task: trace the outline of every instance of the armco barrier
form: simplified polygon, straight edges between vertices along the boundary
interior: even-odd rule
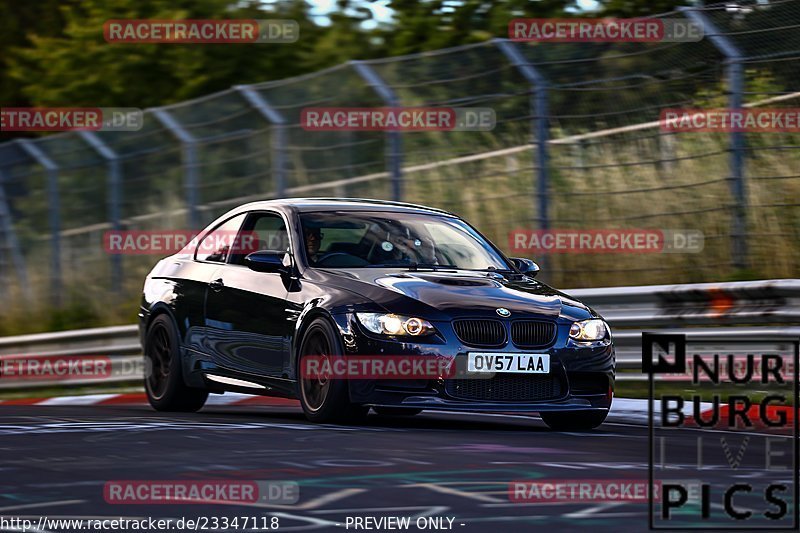
[[[607,319],[614,333],[620,380],[641,380],[647,377],[639,372],[641,361],[641,331],[684,333],[691,341],[757,340],[771,341],[780,340],[793,341],[800,338],[800,279],[784,279],[742,282],[579,289],[565,291],[593,308]],[[110,356],[120,367],[142,359],[137,326],[130,325],[0,338],[0,356],[53,357]],[[0,376],[0,389],[93,383],[98,380],[74,379],[51,381],[19,380]],[[105,382],[132,381],[129,375],[106,377]]]
[[[566,291],[599,312],[614,328],[637,328],[697,326],[728,326],[800,324],[800,279],[778,279],[741,282],[603,288]]]
[[[137,367],[142,368],[142,351],[138,336],[138,329],[136,325],[130,325],[8,337],[0,337],[0,357],[17,356],[21,359],[29,359],[73,358],[107,356],[111,358],[112,374],[101,379],[103,383],[140,381],[142,377],[132,377],[128,369]],[[0,390],[65,385],[99,384],[99,380],[95,378],[72,377],[64,379],[48,379],[36,380],[32,378],[21,379],[1,374],[3,369],[0,367]]]

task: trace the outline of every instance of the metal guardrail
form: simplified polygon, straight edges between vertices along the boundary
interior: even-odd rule
[[[800,323],[800,279],[778,279],[742,282],[714,283],[583,289],[566,292],[597,310],[614,328],[636,328],[698,326],[745,326],[761,324],[775,325]]]
[[[776,343],[787,342],[794,342],[800,339],[800,327],[748,327],[744,328],[732,327],[710,328],[656,329],[647,331],[664,334],[684,334],[689,345],[701,345],[716,344],[723,346],[730,346],[734,343],[742,341],[756,341],[771,346]],[[646,381],[649,377],[641,372],[642,355],[641,348],[641,331],[637,330],[617,331],[614,335],[617,369],[617,381]]]
[[[620,380],[642,380],[647,378],[641,371],[641,331],[686,334],[689,341],[719,342],[737,340],[776,341],[796,341],[800,336],[800,279],[784,279],[743,282],[578,289],[564,291],[590,306],[606,318],[613,329]],[[78,358],[85,356],[109,356],[114,367],[103,383],[141,380],[141,374],[131,375],[130,369],[136,364],[143,368],[137,325],[130,325],[0,338],[0,360],[14,356],[19,359]],[[0,390],[60,385],[98,384],[98,379],[65,379],[37,381],[0,376]]]
[[[796,341],[800,336],[800,279],[778,279],[741,282],[664,285],[612,288],[582,289],[567,292],[598,311],[611,325],[614,336],[618,371],[617,379],[621,381],[645,381],[648,377],[641,372],[641,335],[642,331],[685,334],[689,343],[751,340],[756,341]]]
[[[144,368],[144,362],[136,325],[129,325],[7,337],[0,337],[0,390],[46,387],[51,386],[70,386],[141,381]],[[94,359],[93,370],[103,370],[102,375],[95,377],[88,377],[82,374],[75,376],[54,376],[47,379],[38,379],[30,374],[40,371],[45,374],[45,365],[56,360],[60,362],[73,359]],[[25,361],[29,368],[33,367],[33,371],[23,378],[16,371],[4,372],[6,366],[14,361]],[[103,368],[100,364],[107,362],[107,368]]]

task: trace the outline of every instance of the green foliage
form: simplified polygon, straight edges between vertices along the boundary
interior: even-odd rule
[[[621,18],[626,17],[640,17],[655,14],[675,11],[678,7],[696,4],[703,5],[703,0],[653,0],[646,2],[642,2],[638,0],[597,0],[604,14]]]
[[[509,20],[520,17],[554,17],[574,15],[580,4],[574,0],[507,0],[495,1],[391,0],[387,6],[394,12],[392,22],[375,24],[367,2],[340,0],[327,25],[316,24],[305,1],[295,0],[266,3],[255,0],[84,0],[40,0],[36,2],[0,1],[0,101],[3,105],[76,106],[128,106],[144,108],[194,98],[238,84],[261,82],[314,71],[350,60],[399,55],[482,41],[507,34]],[[170,44],[108,44],[103,37],[103,24],[110,19],[150,19],[249,18],[277,18],[297,20],[302,38],[295,44],[188,45]],[[601,2],[611,14],[654,13],[676,2],[650,3],[638,0]]]
[[[110,19],[279,18],[299,18],[302,22],[301,31],[310,29],[304,3],[277,4],[269,14],[264,13],[252,2],[241,3],[232,9],[229,0],[148,0],[118,0],[112,3],[101,0],[87,0],[78,5],[63,5],[60,10],[65,21],[62,35],[39,34],[30,36],[31,46],[14,49],[7,61],[10,75],[22,89],[23,97],[35,105],[106,106],[148,107],[187,99],[227,88],[232,84],[263,81],[266,73],[278,73],[282,76],[296,74],[299,70],[298,58],[306,45],[301,40],[299,46],[265,45],[175,45],[106,43],[103,36],[103,24]],[[253,53],[252,47],[262,47],[263,53]]]
[[[534,2],[527,0],[508,0],[493,2],[478,0],[467,0],[458,2],[415,0],[391,0],[388,5],[395,12],[395,23],[388,38],[390,55],[406,54],[483,41],[495,37],[507,37],[509,21],[515,18],[541,18],[566,16],[569,9],[576,9],[577,1],[561,0],[542,0]]]

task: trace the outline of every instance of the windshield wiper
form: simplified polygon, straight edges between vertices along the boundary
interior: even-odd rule
[[[368,265],[369,268],[401,268],[413,271],[421,269],[429,269],[433,270],[446,269],[457,269],[456,265],[445,265],[429,263],[415,263],[394,263],[372,264]]]
[[[417,263],[416,262],[406,265],[408,269],[413,271],[421,269],[430,269],[434,270],[445,269],[451,269],[458,268],[454,265],[444,265],[429,263]]]
[[[491,276],[495,274],[502,276],[509,279],[516,279],[519,277],[524,275],[512,269],[500,269],[493,267],[488,268],[479,270],[482,272],[486,272],[486,276]]]

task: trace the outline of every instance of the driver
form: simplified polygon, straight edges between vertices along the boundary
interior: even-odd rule
[[[304,237],[308,261],[312,264],[315,264],[321,257],[320,250],[322,235],[320,228],[306,227],[304,230]]]

